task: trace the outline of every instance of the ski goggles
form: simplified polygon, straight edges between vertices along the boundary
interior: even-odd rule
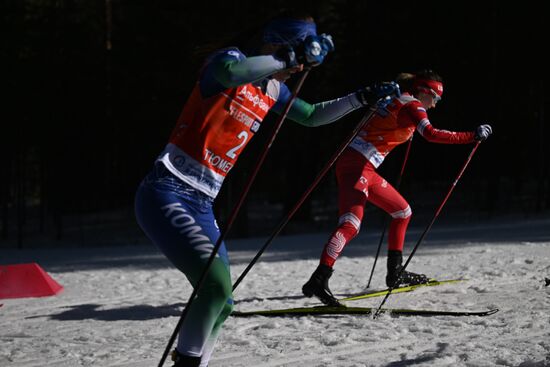
[[[441,96],[436,93],[433,89],[425,87],[418,87],[417,90],[421,91],[429,95],[431,95],[435,103],[437,103],[441,100]]]

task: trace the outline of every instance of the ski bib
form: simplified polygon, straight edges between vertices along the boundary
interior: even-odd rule
[[[412,136],[415,130],[415,125],[405,126],[398,125],[398,118],[399,112],[406,104],[416,100],[413,96],[403,95],[401,97],[393,99],[392,103],[387,108],[390,113],[384,116],[378,115],[374,116],[370,122],[364,127],[350,145],[350,147],[358,151],[364,156],[373,164],[375,168],[379,167],[389,152],[395,148],[396,146],[405,142]]]
[[[201,96],[199,83],[196,85],[180,116],[167,145],[159,158],[172,173],[186,183],[211,197],[215,198],[221,188],[223,181],[236,162],[238,157],[250,140],[259,129],[262,121],[279,97],[280,85],[276,80],[268,80],[264,87],[248,84],[228,89],[211,97],[205,98]]]

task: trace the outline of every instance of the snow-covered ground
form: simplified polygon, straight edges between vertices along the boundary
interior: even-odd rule
[[[383,315],[375,320],[368,316],[313,316],[294,318],[231,318],[226,322],[210,367],[251,366],[511,366],[531,367],[550,366],[550,286],[546,288],[544,278],[550,278],[550,217],[533,220],[434,228],[419,249],[409,268],[442,279],[464,277],[469,281],[392,295],[384,307],[447,310],[484,310],[497,307],[500,312],[486,317],[423,317]],[[88,366],[147,367],[156,366],[190,292],[190,286],[153,246],[145,244],[138,246],[79,248],[66,247],[44,250],[0,249],[0,265],[36,261],[56,280],[65,287],[64,292],[53,297],[0,300],[0,363],[1,367],[67,367]],[[328,233],[279,237],[235,292],[237,310],[269,309],[316,304],[314,300],[295,297],[317,264],[319,253]],[[351,243],[337,263],[330,283],[336,294],[355,293],[365,287],[372,264],[378,237],[374,228]],[[234,280],[241,273],[264,239],[228,240]],[[384,257],[373,280],[372,288],[383,288]],[[358,306],[378,306],[381,299],[376,298],[352,303]],[[408,236],[410,250],[421,231],[411,230]]]

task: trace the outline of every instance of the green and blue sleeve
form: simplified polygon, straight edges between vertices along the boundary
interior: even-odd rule
[[[217,52],[210,56],[206,63],[199,80],[202,96],[207,97],[212,96],[226,89],[240,85],[261,81],[277,72],[285,69],[285,63],[270,55],[247,57],[236,48],[229,48]],[[349,113],[363,106],[354,93],[339,98],[314,104],[309,103],[297,97],[290,110],[288,116],[292,120],[304,126],[313,127],[325,125],[334,122]],[[281,82],[279,98],[273,109],[277,113],[281,114],[292,95],[285,84]]]
[[[288,118],[302,125],[309,127],[315,127],[329,124],[341,118],[347,114],[363,106],[354,92],[349,95],[339,98],[314,104],[311,104],[299,98],[296,99],[289,111]],[[291,97],[291,93],[286,85],[282,84],[279,98],[273,109],[277,113],[282,113],[288,101]]]
[[[247,57],[236,48],[230,48],[218,52],[210,56],[207,60],[201,74],[199,81],[201,90],[201,94],[205,97],[209,97],[229,88],[260,81],[282,70],[286,67],[284,62],[277,59],[271,55],[264,55]]]

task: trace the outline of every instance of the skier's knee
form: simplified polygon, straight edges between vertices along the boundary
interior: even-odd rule
[[[390,213],[391,217],[394,219],[407,219],[411,217],[412,215],[412,210],[410,206],[408,205],[405,209],[397,211]]]
[[[339,225],[340,231],[344,230],[350,237],[355,237],[359,233],[361,224],[361,220],[354,214],[349,212],[339,217]]]
[[[220,303],[225,302],[229,299],[232,299],[232,286],[230,278],[222,277],[209,277],[202,288],[199,292],[199,296],[206,297],[211,299],[216,302]]]
[[[216,284],[211,284],[208,288],[208,292],[210,296],[219,300],[223,300],[224,302],[228,299],[232,298],[232,291],[230,286],[229,288],[226,284],[222,283],[214,283]]]

